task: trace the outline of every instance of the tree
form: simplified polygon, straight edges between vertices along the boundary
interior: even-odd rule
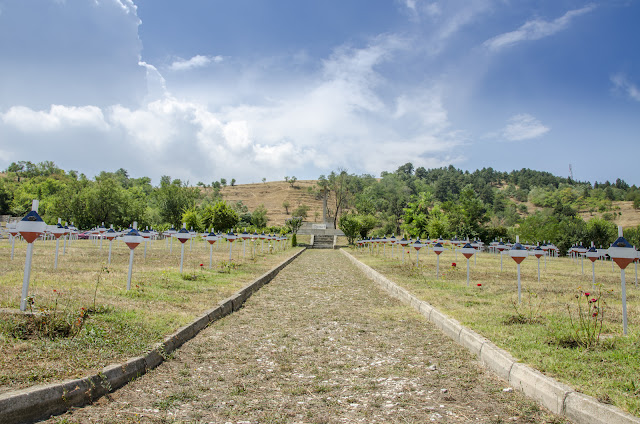
[[[264,176],[262,179],[263,184],[267,183],[266,182],[266,178]]]
[[[159,208],[159,214],[163,222],[167,223],[176,228],[180,228],[183,213],[188,209],[194,206],[199,194],[197,189],[188,187],[178,179],[174,180],[169,184],[170,177],[164,175],[161,179],[160,187],[156,191],[156,197]]]
[[[302,221],[302,217],[293,217],[285,221],[285,225],[289,228],[294,235],[296,234],[299,229],[302,225],[303,219]]]
[[[288,178],[288,183],[290,184],[291,188],[294,188],[294,184],[296,183],[297,179],[297,177],[293,176]]]
[[[224,187],[226,187],[227,183],[227,180],[225,178],[221,178],[220,181],[221,185]]]
[[[586,223],[586,230],[585,239],[582,240],[585,246],[589,246],[591,242],[594,242],[595,246],[609,246],[617,237],[617,228],[615,224],[606,220],[597,218],[593,218]]]
[[[235,186],[236,180],[237,179],[233,178],[232,177],[230,185],[233,186]]]
[[[358,218],[353,212],[349,214],[344,214],[340,217],[339,222],[339,227],[343,232],[347,238],[349,244],[353,244],[355,239],[360,235],[360,231],[361,227],[360,222]]]
[[[234,228],[239,221],[239,217],[236,211],[232,208],[224,201],[218,201],[215,205],[206,207],[204,212],[205,220],[204,218],[205,224],[208,228],[212,227],[219,231],[227,231]]]
[[[289,214],[288,207],[289,209],[290,203],[287,201],[283,201],[282,205],[285,209],[285,213],[288,214]]]
[[[413,202],[410,202],[404,210],[403,221],[404,223],[402,227],[408,234],[414,237],[418,237],[427,231],[427,227],[429,222],[429,209],[433,203],[431,194],[422,192],[415,196],[412,197]]]
[[[182,218],[182,222],[186,224],[186,228],[189,229],[193,228],[196,232],[202,232],[205,228],[201,217],[196,207],[192,207],[184,211]]]
[[[262,228],[266,227],[268,222],[267,215],[268,212],[264,205],[265,204],[261,204],[252,212],[251,217],[251,224],[258,228]]]
[[[334,227],[337,227],[337,223],[340,211],[344,208],[348,206],[350,200],[353,195],[353,188],[352,183],[353,177],[348,174],[345,170],[339,170],[339,174],[332,171],[327,180],[322,175],[317,183],[325,190],[327,189],[332,192],[335,200],[334,215],[333,213],[334,221]]]
[[[291,213],[295,216],[303,218],[307,218],[308,212],[310,208],[308,205],[301,204]]]

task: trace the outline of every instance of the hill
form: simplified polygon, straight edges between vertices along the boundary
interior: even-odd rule
[[[322,222],[322,198],[316,196],[316,191],[311,191],[317,188],[317,180],[299,180],[292,186],[288,182],[282,181],[227,186],[221,189],[220,193],[225,201],[232,203],[240,201],[252,211],[263,203],[267,211],[268,225],[283,225],[286,219],[292,218],[291,212],[301,205],[307,205],[309,209],[305,221],[314,222]],[[289,203],[288,214],[283,205],[284,201]]]

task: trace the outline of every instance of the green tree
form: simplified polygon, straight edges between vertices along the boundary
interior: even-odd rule
[[[600,218],[593,218],[586,223],[586,232],[582,243],[586,246],[590,246],[590,242],[594,242],[595,246],[601,246],[608,247],[617,237],[617,228],[615,224]]]
[[[261,204],[252,212],[251,217],[251,224],[257,228],[265,228],[268,222],[267,215],[268,212],[264,205],[265,204]]]
[[[301,217],[293,217],[285,221],[285,225],[289,228],[291,232],[295,235],[299,229],[302,225],[302,221],[303,222]]]
[[[308,212],[310,208],[309,206],[304,204],[301,204],[291,213],[295,216],[303,218],[307,218]]]
[[[433,198],[431,193],[420,192],[417,196],[412,196],[412,200],[404,210],[403,223],[402,227],[405,232],[413,237],[417,237],[426,232],[429,220],[429,209],[433,204]]]
[[[190,208],[194,207],[199,195],[197,188],[189,187],[178,179],[174,180],[170,183],[170,177],[164,175],[161,179],[160,187],[156,191],[156,197],[159,210],[159,214],[163,222],[168,223],[176,228],[181,227],[181,222],[183,213]]]
[[[187,229],[193,229],[198,232],[202,232],[205,230],[201,216],[198,212],[198,210],[195,206],[185,210],[182,216],[182,222],[186,224]]]
[[[375,216],[368,214],[364,215],[357,215],[360,222],[360,236],[363,238],[367,237],[369,232],[375,228],[378,224],[378,220]]]
[[[234,228],[239,221],[239,217],[236,211],[232,208],[224,201],[220,201],[213,205],[212,207],[210,220],[208,222],[210,227],[212,227],[220,231],[227,231]]]
[[[353,244],[355,239],[360,235],[361,225],[360,221],[356,215],[352,213],[344,214],[340,217],[339,222],[339,227],[343,232],[347,238],[349,244]]]

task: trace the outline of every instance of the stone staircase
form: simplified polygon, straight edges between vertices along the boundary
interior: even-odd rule
[[[313,241],[312,248],[315,249],[333,249],[334,236],[332,235],[317,235],[313,236]]]

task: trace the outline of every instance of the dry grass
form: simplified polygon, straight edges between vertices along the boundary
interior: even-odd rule
[[[566,382],[581,391],[640,416],[640,296],[640,288],[635,286],[634,266],[627,267],[626,276],[629,336],[622,337],[622,319],[620,273],[618,266],[612,269],[611,262],[598,261],[595,266],[598,289],[592,290],[591,262],[585,259],[583,275],[581,271],[581,263],[565,258],[547,260],[546,270],[541,259],[541,282],[537,282],[537,260],[533,256],[522,263],[522,303],[518,306],[516,264],[507,256],[503,258],[503,269],[501,273],[499,255],[481,253],[474,265],[474,257],[470,261],[470,287],[466,282],[466,260],[462,255],[447,251],[440,256],[442,278],[435,279],[435,255],[422,250],[419,269],[415,265],[416,257],[414,249],[403,265],[399,259],[356,252],[357,257],[450,316],[487,337],[522,361],[561,381]],[[575,298],[580,290],[592,293],[602,292],[605,306],[602,334],[597,345],[588,347],[578,342],[575,323],[577,316],[577,301],[584,302],[585,297]],[[454,269],[451,265],[452,261],[458,263]]]
[[[142,244],[135,250],[132,289],[126,292],[129,250],[122,242],[113,242],[112,265],[107,267],[108,243],[104,243],[102,250],[91,241],[74,241],[63,256],[61,246],[58,270],[53,269],[54,241],[37,241],[34,250],[30,292],[34,299],[33,310],[40,314],[40,321],[18,314],[24,267],[25,243],[17,243],[14,261],[10,260],[10,244],[4,239],[0,244],[0,308],[7,308],[12,313],[2,313],[0,323],[0,392],[67,378],[84,376],[105,366],[141,354],[153,344],[213,306],[290,255],[291,250],[252,257],[249,243],[243,260],[241,242],[234,243],[233,267],[227,265],[229,251],[226,243],[214,248],[213,268],[209,269],[209,245],[202,241],[194,241],[192,249],[186,244],[183,274],[179,273],[180,243],[174,240],[171,255],[164,241],[149,242],[146,261]],[[71,324],[73,331],[68,337],[60,337],[49,329],[63,327],[65,322]],[[46,319],[42,329],[42,313]]]
[[[310,207],[306,221],[314,222],[317,212],[321,221],[322,217],[322,199],[316,199],[314,194],[309,193],[308,188],[317,189],[317,180],[302,180],[296,182],[293,187],[288,182],[282,181],[239,185],[225,187],[221,191],[224,200],[230,202],[242,201],[251,212],[263,203],[267,211],[268,225],[284,225],[285,221],[290,218],[292,211],[300,205],[306,205]],[[287,214],[283,205],[285,201],[290,204]]]

